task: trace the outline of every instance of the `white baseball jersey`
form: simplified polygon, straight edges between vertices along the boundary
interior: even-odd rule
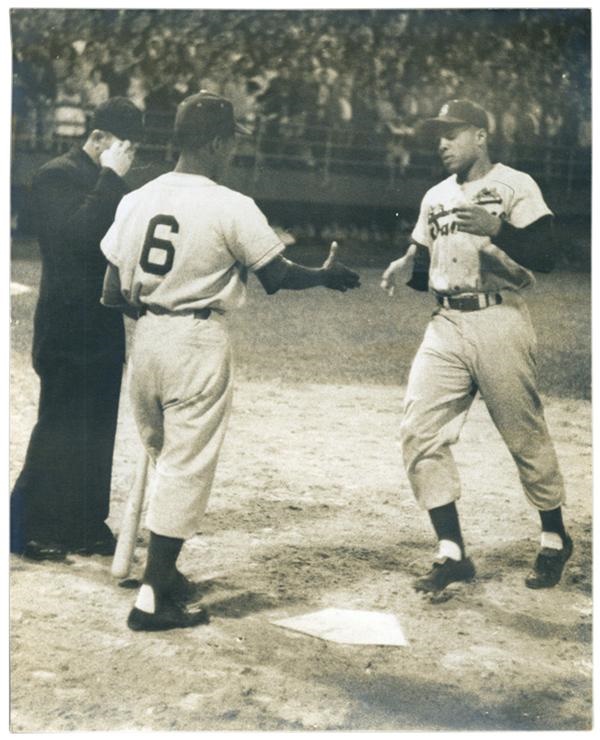
[[[170,172],[158,177],[125,196],[120,203],[113,223],[101,243],[102,252],[110,262],[119,268],[122,294],[131,304],[175,313],[208,307],[221,313],[240,306],[245,302],[247,269],[254,271],[264,266],[286,248],[252,199],[200,175]]]
[[[492,292],[506,288],[519,289],[534,283],[533,274],[508,257],[504,251],[494,245],[489,237],[478,236],[459,231],[454,209],[460,206],[478,204],[518,228],[523,228],[551,212],[545,202],[538,186],[528,174],[498,163],[483,177],[474,181],[459,183],[455,174],[430,189],[423,198],[417,223],[412,233],[412,240],[430,249],[431,263],[429,274],[430,287],[437,292],[451,294],[469,292]]]

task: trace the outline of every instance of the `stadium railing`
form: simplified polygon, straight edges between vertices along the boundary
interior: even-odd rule
[[[315,171],[326,183],[331,176],[347,174],[381,177],[392,183],[399,178],[437,178],[441,173],[439,159],[434,151],[423,149],[411,135],[395,138],[383,124],[366,129],[353,127],[309,126],[300,120],[283,123],[276,120],[259,118],[254,123],[252,136],[240,138],[236,154],[237,163],[252,170],[257,178],[263,165],[276,169]],[[509,150],[495,146],[492,141],[491,151],[503,162],[528,172],[542,184],[559,185],[567,195],[591,180],[591,154],[589,149],[546,144],[513,146]],[[152,111],[146,113],[146,136],[140,147],[141,154],[171,162],[176,154],[170,140],[173,114]],[[58,152],[65,150],[79,140],[68,137],[62,137],[35,124],[23,126],[21,122],[13,121],[13,149],[20,150]],[[400,143],[403,156],[398,158],[397,148]]]

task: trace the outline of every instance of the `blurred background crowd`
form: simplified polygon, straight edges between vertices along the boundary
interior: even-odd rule
[[[589,181],[591,162],[591,48],[589,11],[575,9],[455,10],[256,10],[12,9],[11,16],[13,63],[13,134],[16,148],[51,153],[82,138],[90,111],[109,96],[126,95],[145,111],[147,137],[143,145],[151,159],[171,160],[170,133],[176,106],[186,96],[204,88],[231,98],[238,118],[254,132],[238,146],[238,162],[257,169],[263,163],[280,168],[284,179],[295,169],[315,169],[326,183],[331,174],[374,175],[393,191],[400,178],[430,176],[439,163],[431,146],[417,135],[419,120],[436,114],[447,99],[466,96],[484,105],[489,112],[493,157],[531,173],[543,185],[553,182],[567,190]],[[373,244],[389,242],[389,224],[377,225],[370,212],[362,215],[353,207],[334,223],[331,205],[325,202],[317,215],[303,207],[301,223],[293,224],[299,210],[296,204],[280,213],[272,203],[272,216],[291,227],[296,240],[311,242],[329,237],[323,229],[352,242]],[[415,214],[395,213],[395,234],[406,234]],[[15,190],[13,207],[19,211],[20,191]]]
[[[491,126],[506,161],[518,145],[591,147],[589,22],[585,11],[535,10],[398,10],[292,11],[12,9],[12,29],[15,132],[19,140],[48,146],[54,136],[75,137],[83,134],[87,111],[111,95],[126,95],[147,112],[150,144],[165,142],[176,105],[185,96],[203,88],[229,96],[239,118],[262,134],[266,151],[299,156],[307,163],[324,156],[329,131],[335,131],[335,145],[359,159],[376,146],[403,169],[411,162],[408,143],[418,119],[435,114],[445,99],[467,96],[482,103],[491,113]]]

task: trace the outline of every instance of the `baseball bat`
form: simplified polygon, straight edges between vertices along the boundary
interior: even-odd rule
[[[144,451],[140,457],[137,464],[134,482],[129,492],[123,516],[111,569],[112,575],[117,578],[125,578],[129,573],[135,547],[147,481],[149,460],[147,453]]]

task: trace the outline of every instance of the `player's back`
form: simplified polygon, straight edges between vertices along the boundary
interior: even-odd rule
[[[124,295],[134,303],[171,311],[178,311],[210,307],[216,310],[225,310],[243,304],[245,293],[245,257],[238,232],[246,216],[248,221],[255,219],[257,213],[264,219],[251,199],[200,175],[170,172],[155,179],[128,195],[121,201],[114,223],[102,243],[103,250],[119,267]]]

